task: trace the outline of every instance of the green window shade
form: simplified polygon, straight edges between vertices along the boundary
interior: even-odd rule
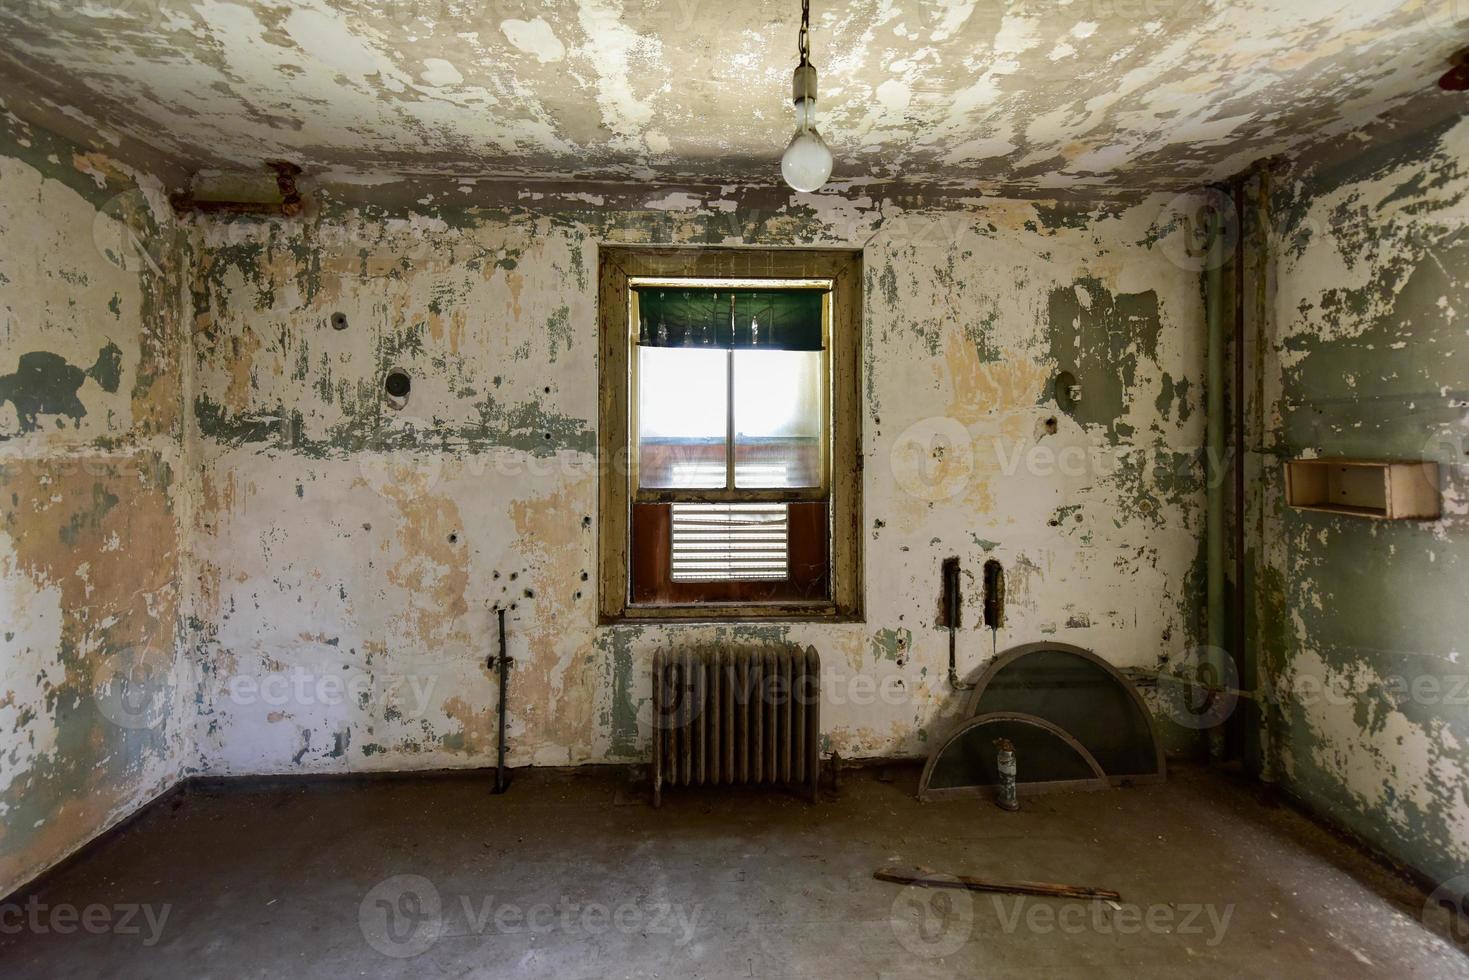
[[[639,345],[653,347],[695,347],[813,351],[822,350],[822,292],[818,290],[737,290],[687,289],[636,286],[639,312]]]

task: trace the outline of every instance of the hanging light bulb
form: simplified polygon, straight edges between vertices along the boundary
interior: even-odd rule
[[[832,154],[816,128],[815,110],[817,91],[817,72],[809,61],[809,0],[803,0],[801,25],[798,41],[800,61],[793,75],[793,99],[796,117],[795,132],[782,158],[781,169],[786,182],[796,191],[809,192],[819,189],[829,178],[833,162]]]

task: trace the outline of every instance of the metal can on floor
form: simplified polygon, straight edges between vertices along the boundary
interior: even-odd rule
[[[998,750],[997,761],[999,776],[996,801],[998,806],[1008,811],[1015,811],[1019,809],[1017,786],[1017,764],[1013,744],[1007,739],[1002,738],[994,740]]]

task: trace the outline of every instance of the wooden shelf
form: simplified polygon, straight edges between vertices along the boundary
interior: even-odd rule
[[[1440,503],[1438,463],[1431,461],[1382,461],[1328,458],[1291,460],[1285,464],[1287,502],[1292,508],[1376,519],[1434,520],[1440,516]]]

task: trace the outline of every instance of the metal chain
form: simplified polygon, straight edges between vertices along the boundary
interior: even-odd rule
[[[804,64],[809,61],[809,0],[802,0],[802,14],[800,30],[798,36],[798,47],[800,58],[800,63]]]

